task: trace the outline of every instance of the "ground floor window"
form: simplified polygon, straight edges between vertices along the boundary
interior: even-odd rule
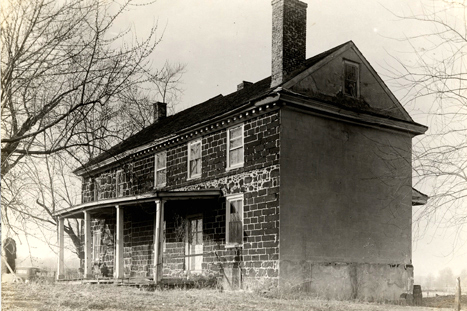
[[[241,245],[243,242],[243,194],[236,195],[230,196],[226,198],[226,245]]]
[[[93,253],[92,251],[93,257],[93,261],[98,263],[100,260],[101,249],[102,231],[100,230],[95,230],[93,233]]]

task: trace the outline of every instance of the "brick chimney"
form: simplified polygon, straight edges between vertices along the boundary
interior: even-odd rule
[[[284,82],[289,74],[300,66],[306,60],[306,14],[307,4],[298,0],[272,0],[272,62],[271,87],[274,87]]]
[[[155,123],[161,120],[162,119],[166,118],[167,114],[167,104],[162,102],[157,102],[153,104],[153,123]]]
[[[237,91],[241,90],[253,84],[252,82],[246,81],[242,81],[242,83],[238,84],[237,87]]]

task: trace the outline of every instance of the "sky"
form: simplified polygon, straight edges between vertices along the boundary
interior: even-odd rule
[[[162,66],[166,61],[172,63],[181,63],[186,65],[181,85],[183,92],[176,110],[178,111],[207,100],[220,94],[228,94],[235,91],[237,85],[243,81],[255,82],[270,75],[271,65],[271,0],[156,0],[153,4],[136,8],[126,13],[124,21],[116,26],[124,29],[130,25],[139,38],[144,38],[149,28],[157,22],[159,35],[163,35],[162,40],[156,49],[152,60],[155,68]],[[418,32],[423,25],[400,21],[394,14],[401,15],[419,12],[420,8],[418,1],[395,0],[387,1],[361,0],[304,0],[308,4],[307,17],[307,58],[346,42],[352,40],[374,68],[383,78],[398,98],[404,96],[391,83],[385,73],[394,60],[395,54],[402,62],[411,62],[411,53],[405,53],[407,46],[406,42],[395,40]],[[456,274],[467,267],[467,233],[441,229],[428,225],[427,232],[413,243],[413,261],[416,275],[434,274],[445,267],[451,267]],[[419,102],[406,108],[417,123],[427,124],[423,114],[428,103]],[[460,237],[464,244],[458,242]]]

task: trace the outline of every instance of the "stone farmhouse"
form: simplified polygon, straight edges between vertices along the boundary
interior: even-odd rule
[[[412,205],[425,204],[427,197],[412,188],[411,161],[412,138],[425,132],[427,127],[416,124],[351,40],[306,60],[306,4],[297,0],[272,0],[272,75],[255,83],[243,81],[233,94],[218,96],[171,116],[166,116],[166,103],[154,103],[154,123],[76,170],[76,174],[82,177],[82,204],[57,212],[60,250],[58,265],[58,279],[64,278],[64,219],[82,217],[84,225],[83,247],[85,255],[84,272],[86,278],[95,278],[93,266],[105,263],[111,279],[145,278],[155,283],[171,280],[188,280],[202,277],[220,279],[226,288],[250,289],[256,286],[277,286],[301,289],[327,297],[368,299],[398,299],[401,294],[411,293],[413,284],[412,247]]]

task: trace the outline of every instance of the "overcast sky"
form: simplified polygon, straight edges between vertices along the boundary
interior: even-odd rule
[[[127,14],[126,23],[132,25],[140,37],[147,35],[146,31],[156,22],[159,27],[159,35],[164,35],[154,54],[154,66],[160,66],[166,61],[186,64],[186,72],[181,86],[184,90],[178,110],[200,103],[219,94],[228,94],[235,91],[237,84],[244,80],[255,82],[270,75],[271,65],[271,0],[157,0],[153,5],[135,9]],[[308,4],[307,23],[307,58],[350,40],[352,40],[378,73],[382,74],[393,61],[392,56],[396,56],[403,61],[411,61],[411,55],[407,53],[407,44],[393,39],[423,31],[421,24],[413,24],[399,21],[391,12],[401,15],[419,11],[420,7],[416,1],[396,0],[387,1],[361,0],[304,0]],[[462,269],[467,267],[467,245],[456,245],[456,234],[467,241],[467,232],[455,232],[451,230],[435,230],[433,225],[420,240],[414,241],[413,258],[415,273],[424,275],[449,266],[457,273]],[[417,106],[407,106],[408,110],[417,123],[427,124],[421,113],[424,109],[424,103],[417,103]],[[384,79],[400,99],[402,95],[392,85],[383,74]],[[127,25],[121,23],[122,29]]]

